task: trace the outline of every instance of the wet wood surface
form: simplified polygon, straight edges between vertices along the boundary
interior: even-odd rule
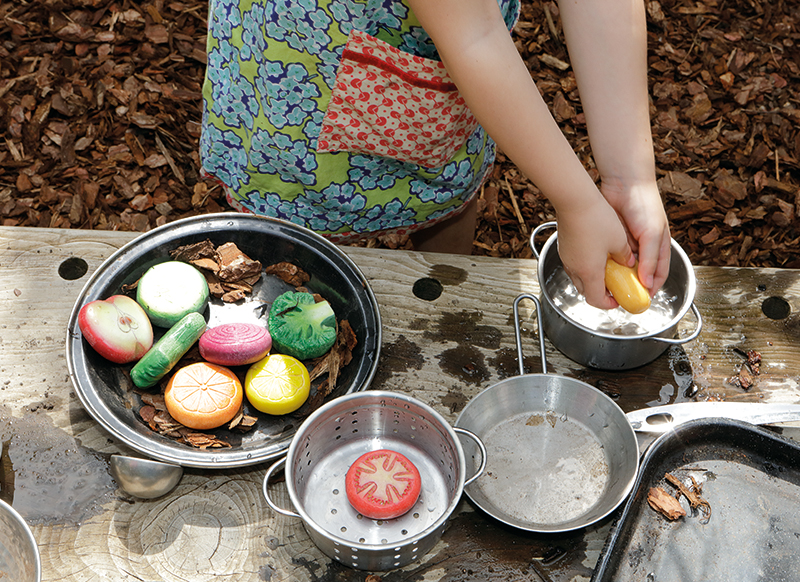
[[[441,540],[427,556],[397,571],[374,573],[352,570],[328,559],[307,535],[300,520],[272,513],[260,492],[267,464],[224,470],[187,469],[178,487],[166,497],[149,501],[132,498],[120,491],[107,471],[109,455],[129,451],[84,411],[69,380],[64,346],[68,319],[86,279],[117,249],[134,238],[132,233],[0,227],[0,440],[3,444],[0,496],[10,502],[28,519],[41,552],[43,580],[100,581],[266,580],[271,582],[324,580],[365,581],[372,573],[385,582],[400,580],[452,581],[489,580],[589,580],[611,526],[613,515],[588,529],[557,535],[532,534],[503,526],[463,497]],[[523,291],[539,295],[535,260],[499,259],[371,249],[343,248],[365,274],[378,300],[384,327],[380,364],[371,388],[407,393],[433,407],[452,424],[469,399],[501,379],[518,374],[512,315],[513,299]],[[649,405],[709,398],[800,403],[800,318],[800,270],[695,267],[698,285],[695,303],[705,322],[698,339],[670,349],[650,364],[624,373],[590,370],[566,358],[546,341],[548,372],[583,380],[608,393],[626,411]],[[542,371],[529,307],[524,307],[524,352],[528,372]],[[762,355],[760,370],[748,391],[730,380],[739,375],[747,352],[754,350]],[[277,504],[290,505],[283,482],[271,486]],[[683,335],[695,328],[690,314],[678,327]]]

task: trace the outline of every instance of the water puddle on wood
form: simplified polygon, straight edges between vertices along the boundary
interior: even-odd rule
[[[0,406],[0,498],[14,507],[29,524],[44,523],[79,523],[88,517],[100,512],[102,504],[112,498],[116,490],[116,485],[109,472],[107,459],[82,446],[71,436],[54,426],[49,418],[41,414],[31,413],[21,417],[13,416],[7,408]]]

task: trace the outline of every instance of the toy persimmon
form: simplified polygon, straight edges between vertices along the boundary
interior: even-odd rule
[[[219,427],[233,419],[240,410],[243,400],[243,388],[237,376],[228,368],[205,362],[198,362],[181,368],[172,376],[165,390],[164,396],[167,410],[174,419],[185,426],[197,430],[205,430]]]

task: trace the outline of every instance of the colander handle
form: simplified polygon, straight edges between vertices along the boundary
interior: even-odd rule
[[[669,344],[678,345],[691,341],[698,337],[701,331],[703,322],[701,315],[697,307],[692,302],[691,309],[696,319],[696,327],[694,331],[685,337],[673,338],[667,338],[656,336],[651,337],[652,340]]]
[[[477,479],[483,472],[486,466],[487,460],[487,452],[484,444],[480,438],[471,431],[458,427],[454,427],[453,430],[458,434],[468,437],[474,441],[478,447],[481,453],[481,459],[479,468],[473,476],[468,479],[466,479],[464,485],[465,487]]]
[[[268,504],[272,510],[285,516],[301,518],[302,516],[292,511],[278,507],[270,498],[268,490],[268,485],[271,475],[280,468],[285,465],[286,457],[284,457],[271,465],[269,469],[268,469],[263,482],[263,494]]]

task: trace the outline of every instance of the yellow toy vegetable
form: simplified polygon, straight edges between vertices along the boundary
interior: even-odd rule
[[[650,297],[647,290],[638,279],[637,272],[638,263],[632,267],[621,265],[609,257],[606,264],[605,275],[605,285],[622,308],[633,314],[638,314],[647,310],[650,306]]]

